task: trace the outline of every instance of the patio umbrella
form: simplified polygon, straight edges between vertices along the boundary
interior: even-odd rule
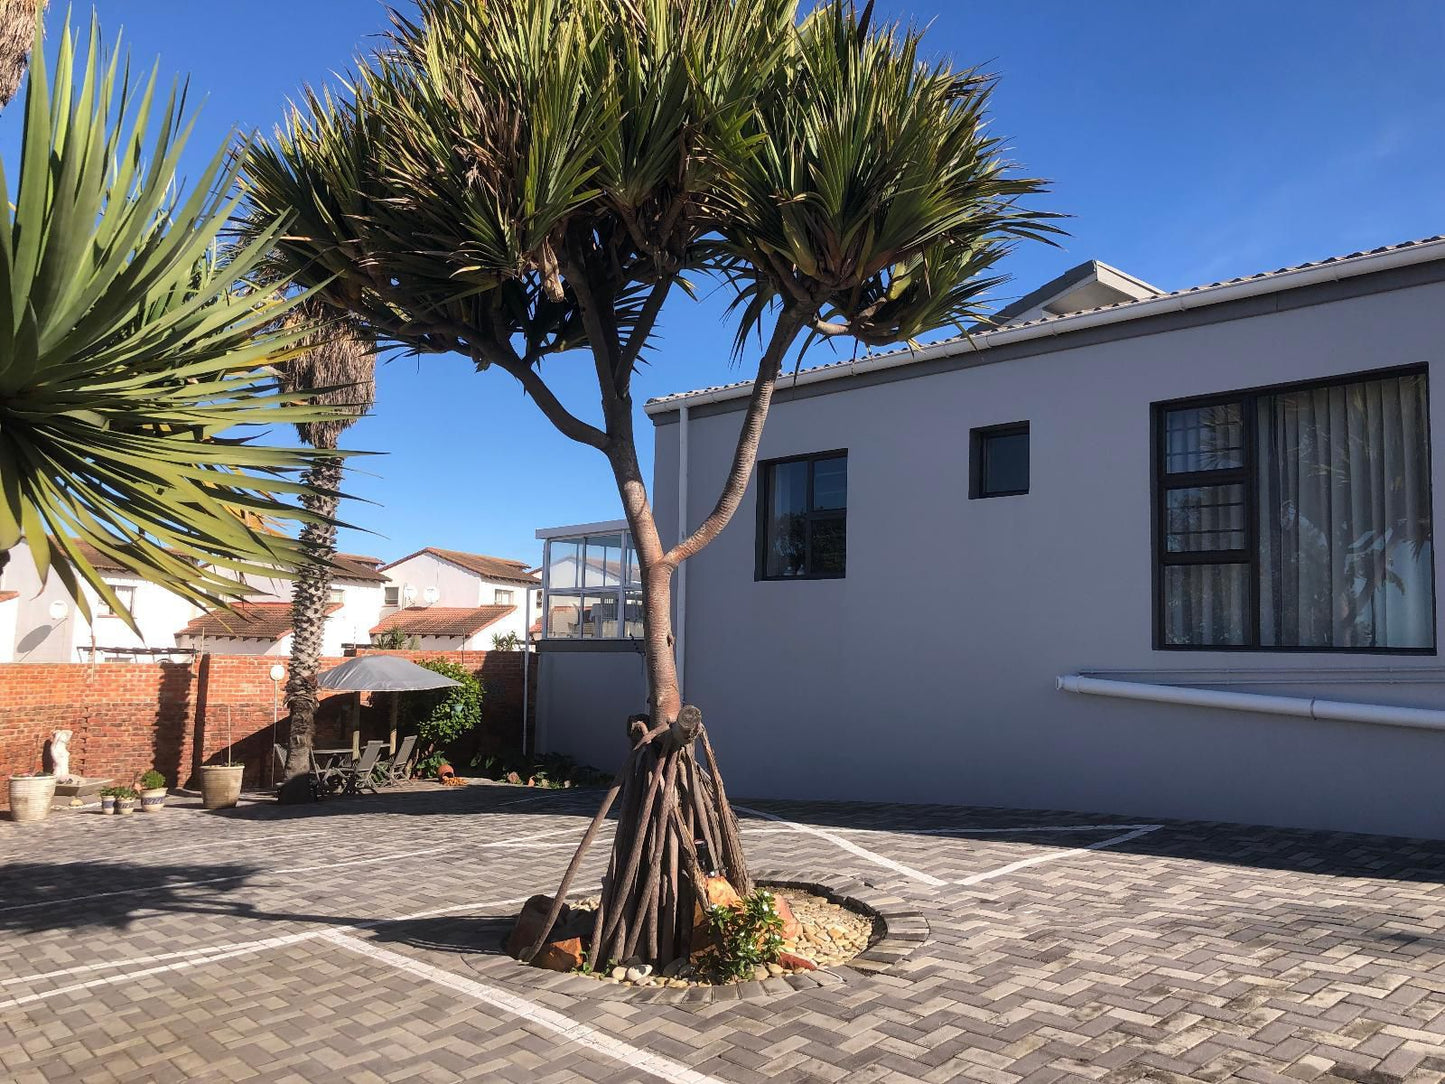
[[[387,655],[363,655],[351,659],[318,675],[317,682],[320,688],[340,691],[397,693],[459,686],[459,682],[400,657]],[[397,714],[399,699],[393,695],[391,710],[390,751],[395,755]],[[359,699],[358,695],[356,722],[353,728],[353,753],[359,757]]]

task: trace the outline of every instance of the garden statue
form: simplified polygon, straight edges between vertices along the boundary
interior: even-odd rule
[[[57,783],[66,783],[71,781],[69,766],[70,754],[68,746],[72,736],[72,730],[59,730],[53,733],[51,741],[51,756],[53,763],[53,774]]]

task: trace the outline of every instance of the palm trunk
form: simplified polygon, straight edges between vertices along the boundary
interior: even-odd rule
[[[308,774],[314,742],[316,712],[318,707],[317,680],[332,579],[331,560],[335,552],[335,520],[344,460],[338,457],[321,458],[306,472],[306,482],[317,491],[303,498],[304,507],[322,518],[322,522],[308,523],[299,535],[309,558],[299,572],[293,588],[291,664],[285,693],[290,723],[285,773],[287,782]],[[282,787],[282,796],[300,797],[295,787]]]

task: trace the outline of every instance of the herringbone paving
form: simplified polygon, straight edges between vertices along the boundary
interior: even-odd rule
[[[768,1081],[1228,1081],[1388,1084],[1445,1080],[1445,845],[1416,841],[1196,823],[1125,824],[1124,818],[952,807],[806,803],[747,803],[782,820],[746,819],[744,837],[759,869],[826,871],[924,916],[928,939],[885,971],[800,991],[778,981],[760,996],[702,1000],[680,990],[577,997],[574,980],[523,969],[495,948],[524,897],[554,887],[599,794],[478,786],[451,791],[422,789],[295,810],[260,804],[208,814],[185,802],[156,816],[56,815],[38,826],[0,825],[0,1079],[19,1081],[676,1081],[696,1084]],[[579,888],[597,884],[606,858],[600,846],[579,875]]]

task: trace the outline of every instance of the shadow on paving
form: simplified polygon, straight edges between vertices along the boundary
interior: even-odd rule
[[[1002,835],[914,836],[918,839],[1011,841],[1069,849],[1108,839],[1113,825],[1122,833],[1127,825],[1160,824],[1161,829],[1109,847],[1107,853],[1181,859],[1231,866],[1342,877],[1445,884],[1445,841],[1198,821],[1176,821],[1074,811],[1011,810],[1006,808],[854,802],[801,802],[737,799],[738,804],[754,807],[790,821],[822,828],[855,829],[906,834],[946,828],[1019,828],[1038,824],[1040,831]],[[1049,832],[1047,826],[1101,825],[1099,833]],[[848,837],[860,845],[888,853],[886,842],[860,835]],[[767,825],[769,821],[739,812],[744,827]]]
[[[516,921],[517,907],[501,916],[443,916],[415,920],[405,919],[378,924],[371,933],[374,940],[402,944],[421,949],[467,955],[502,955],[504,942]]]
[[[3,886],[0,890],[0,932],[36,933],[45,931],[127,927],[140,917],[158,912],[195,914],[268,921],[344,923],[349,920],[332,915],[287,911],[268,911],[232,895],[256,875],[268,872],[252,865],[232,864],[143,865],[111,862],[89,865],[12,862],[3,867]]]
[[[907,834],[947,828],[1017,828],[1039,824],[1040,831],[977,838],[1067,849],[1107,839],[1108,826],[1159,822],[1164,828],[1108,848],[1113,853],[1191,860],[1241,867],[1334,876],[1445,884],[1445,841],[1195,821],[1153,821],[1148,818],[1074,811],[885,803],[793,801],[743,798],[734,800],[787,820],[822,828],[856,829]],[[547,790],[513,786],[474,784],[463,788],[396,791],[326,799],[321,802],[283,806],[267,800],[209,814],[234,820],[266,821],[375,815],[456,816],[497,813],[513,816],[592,816],[606,791],[598,787]],[[1104,825],[1100,834],[1046,831],[1048,825]],[[743,826],[769,826],[769,821],[740,811]],[[867,836],[856,836],[854,842],[870,847]],[[918,838],[969,839],[965,835]]]

